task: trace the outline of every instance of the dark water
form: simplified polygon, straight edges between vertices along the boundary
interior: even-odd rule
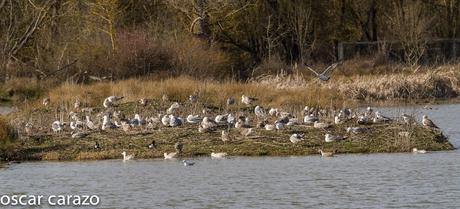
[[[81,162],[49,162],[23,163],[0,170],[0,194],[39,194],[43,195],[60,194],[98,194],[101,200],[100,208],[460,208],[460,152],[456,150],[448,152],[434,152],[426,154],[395,154],[341,155],[329,159],[316,156],[300,157],[234,158],[223,160],[212,160],[208,158],[192,159],[197,164],[192,167],[185,167],[177,161],[151,160],[137,160],[124,163],[120,160]],[[460,125],[457,121],[460,117],[460,105],[436,105],[437,110],[427,110],[407,108],[406,112],[426,113],[443,128],[456,148],[460,143]],[[387,115],[400,113],[402,109],[392,108],[381,111]]]

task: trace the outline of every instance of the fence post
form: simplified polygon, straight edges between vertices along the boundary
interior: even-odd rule
[[[343,42],[339,42],[341,43],[338,43],[338,49],[337,47],[338,53],[337,51],[338,55],[338,61],[342,61],[344,58],[344,49]]]

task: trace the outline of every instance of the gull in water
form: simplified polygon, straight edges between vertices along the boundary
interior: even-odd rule
[[[202,118],[198,115],[188,115],[186,119],[187,122],[192,124],[196,124],[201,122],[202,120]]]
[[[196,163],[190,161],[184,160],[182,161],[184,166],[192,166]]]
[[[221,139],[224,143],[225,142],[231,141],[229,134],[227,130],[222,130],[221,135]]]
[[[413,148],[412,151],[413,153],[418,154],[424,154],[428,152],[425,150],[418,150],[417,148]]]
[[[54,133],[59,133],[63,130],[65,123],[64,123],[60,121],[55,121],[53,122],[51,127]]]
[[[253,102],[257,100],[256,98],[243,95],[242,94],[241,101],[242,103],[248,105],[249,105]]]
[[[164,153],[164,159],[172,159],[176,157],[177,153],[176,152],[172,152],[170,153]]]
[[[260,106],[256,106],[254,110],[255,115],[259,118],[265,118],[266,116],[265,110],[261,107]]]
[[[169,115],[169,126],[172,127],[176,127],[182,125],[183,122],[181,118],[180,117],[176,117],[173,115]]]
[[[423,117],[422,122],[423,126],[433,129],[438,129],[440,128],[436,125],[435,125],[433,121],[429,119],[427,115],[423,115]]]
[[[308,125],[314,124],[315,122],[319,121],[319,118],[313,114],[308,114],[310,115],[306,115],[304,118],[304,123]]]
[[[86,125],[88,129],[93,130],[97,129],[97,128],[91,120],[89,115],[86,115]]]
[[[106,108],[113,107],[116,102],[124,98],[122,95],[122,97],[114,96],[110,96],[106,98],[103,102],[103,106]]]
[[[215,158],[219,159],[224,158],[227,156],[227,153],[223,152],[217,153],[212,152],[211,154],[211,158]]]
[[[333,152],[324,152],[324,151],[320,149],[320,150],[317,151],[321,154],[322,157],[333,157],[334,153],[333,155]]]
[[[292,134],[289,139],[290,139],[291,142],[295,144],[303,140],[304,140],[304,134],[300,134],[294,133],[296,134]]]
[[[133,159],[134,157],[134,155],[127,155],[126,151],[124,151],[121,153],[123,157],[123,161],[127,161]]]
[[[315,121],[314,124],[314,128],[321,129],[322,129],[328,128],[332,125],[328,123]]]
[[[325,136],[325,142],[331,142],[338,141],[346,139],[346,137],[338,135],[332,135],[328,133],[326,133]]]
[[[347,127],[346,130],[347,133],[352,133],[356,134],[363,133],[367,132],[369,129],[365,127]]]
[[[328,81],[330,78],[330,72],[331,72],[337,67],[339,63],[334,63],[326,68],[322,73],[319,73],[311,68],[312,67],[306,66],[311,72],[312,72],[322,81]]]
[[[42,103],[44,106],[48,106],[50,103],[50,98],[46,98],[44,99],[43,99]]]
[[[148,146],[149,149],[153,149],[157,147],[156,142],[157,141],[153,140],[152,141]]]
[[[373,120],[374,123],[379,123],[381,122],[386,123],[392,121],[392,119],[382,115],[379,111],[376,111],[375,114],[375,116]]]

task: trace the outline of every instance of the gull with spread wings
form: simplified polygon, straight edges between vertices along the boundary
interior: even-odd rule
[[[310,71],[311,71],[322,81],[328,81],[330,78],[330,74],[340,63],[340,61],[329,66],[321,73],[319,73],[311,68],[312,67],[306,66]]]

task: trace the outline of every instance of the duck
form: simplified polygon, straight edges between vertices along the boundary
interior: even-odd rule
[[[217,159],[225,158],[227,155],[227,153],[223,152],[215,153],[213,152],[210,154],[211,158],[219,158]]]
[[[413,153],[418,154],[424,154],[428,152],[425,150],[418,150],[417,148],[413,148],[412,151]]]
[[[172,152],[170,153],[164,153],[164,159],[172,159],[176,157],[177,153],[176,152]]]
[[[323,157],[333,157],[334,155],[334,153],[332,152],[324,152],[323,150],[319,149],[318,151],[321,155]]]
[[[152,141],[148,146],[149,149],[155,149],[157,147],[156,142],[157,141],[153,140]]]
[[[184,160],[182,160],[183,164],[183,165],[187,167],[188,166],[192,166],[196,163],[190,161]]]
[[[44,98],[42,102],[42,103],[45,107],[49,105],[50,103],[50,98]]]
[[[342,136],[338,135],[332,135],[328,133],[326,133],[325,136],[325,142],[331,142],[343,140],[347,138],[347,137]]]
[[[126,161],[134,159],[134,155],[127,155],[126,151],[124,151],[121,153],[123,157],[123,161]]]
[[[101,150],[102,149],[99,143],[96,141],[94,147],[94,149],[99,150]]]
[[[304,134],[300,134],[294,133],[296,134],[292,134],[289,139],[293,144],[295,144],[303,140],[304,140]]]

